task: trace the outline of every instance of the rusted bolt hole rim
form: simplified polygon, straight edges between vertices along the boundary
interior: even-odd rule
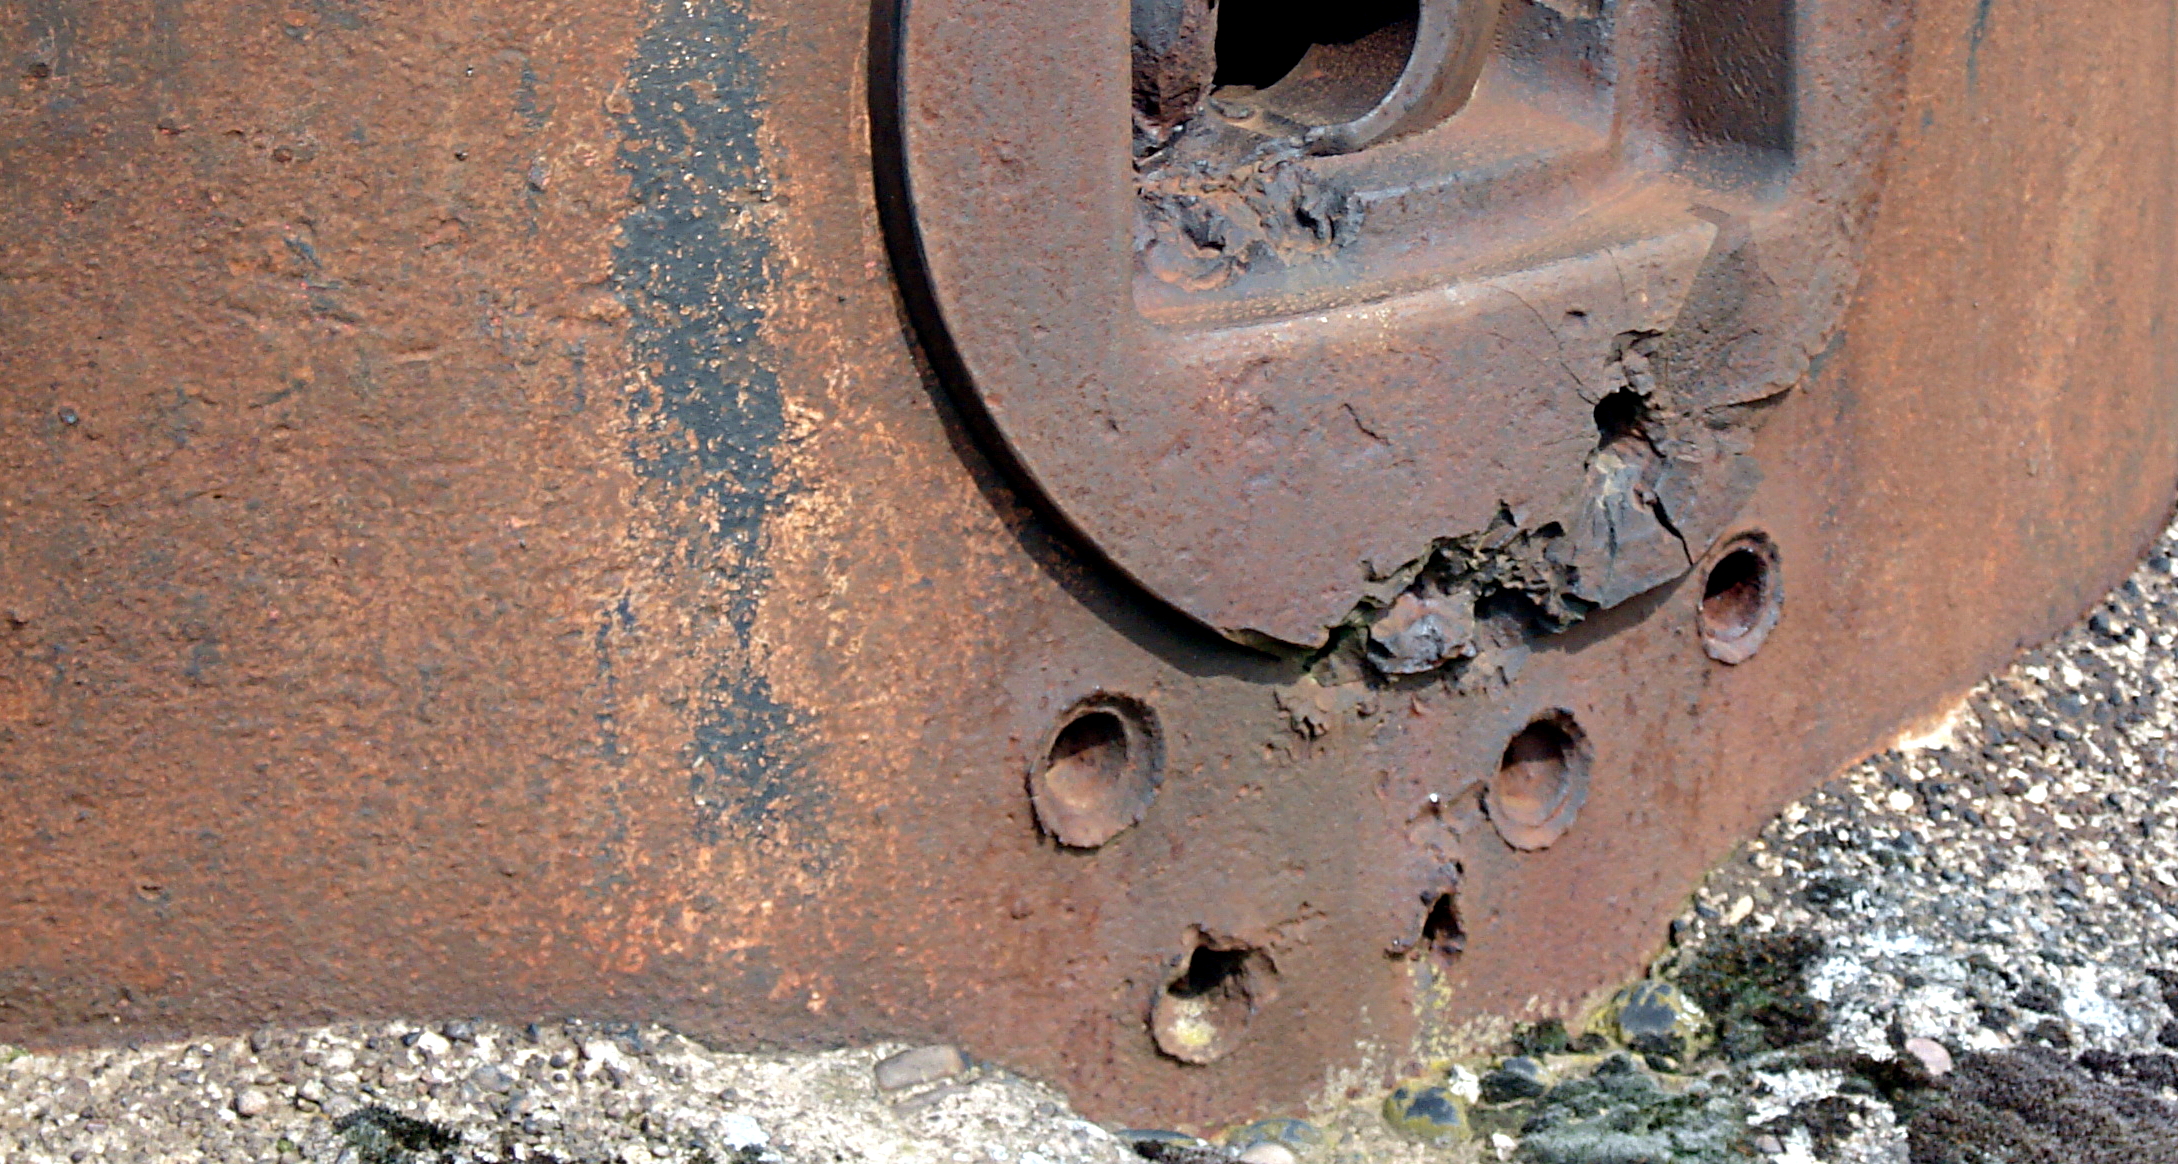
[[[1700,611],[1700,622],[1705,652],[1713,659],[1731,666],[1746,662],[1760,650],[1781,618],[1783,599],[1780,559],[1775,545],[1766,535],[1755,533],[1736,538],[1723,548],[1705,575]]]
[[[1059,720],[1030,779],[1031,800],[1040,828],[1062,846],[1086,850],[1102,846],[1141,820],[1154,799],[1162,778],[1163,743],[1155,714],[1147,704],[1128,696],[1100,693],[1076,703]]]
[[[1155,1043],[1163,1053],[1186,1064],[1205,1065],[1229,1055],[1239,1044],[1258,1011],[1274,997],[1276,968],[1266,952],[1245,943],[1208,937],[1198,933],[1151,1005],[1150,1028]]]
[[[1591,758],[1587,739],[1570,713],[1560,710],[1535,718],[1507,743],[1496,773],[1485,786],[1484,809],[1502,838],[1515,849],[1534,850],[1548,847],[1569,830],[1586,800]]]

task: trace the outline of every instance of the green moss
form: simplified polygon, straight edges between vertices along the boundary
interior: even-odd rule
[[[1817,1041],[1828,1031],[1827,1009],[1807,993],[1806,972],[1826,951],[1820,938],[1804,934],[1753,935],[1734,930],[1711,942],[1679,977],[1679,984],[1713,1021],[1722,1051],[1733,1060]]]
[[[1668,1088],[1622,1055],[1605,1060],[1589,1077],[1559,1084],[1540,1100],[1522,1130],[1520,1157],[1541,1164],[1742,1164],[1747,1158],[1745,1108],[1736,1098],[1697,1083],[1681,1091]]]
[[[335,1121],[334,1128],[355,1150],[362,1164],[408,1164],[420,1154],[445,1152],[458,1147],[459,1137],[439,1125],[400,1114],[376,1105],[360,1109]]]
[[[1550,1018],[1520,1029],[1514,1036],[1513,1046],[1520,1055],[1538,1057],[1564,1054],[1571,1050],[1572,1042],[1564,1023],[1560,1019]]]

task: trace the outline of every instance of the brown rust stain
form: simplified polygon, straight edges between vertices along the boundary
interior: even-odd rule
[[[172,1023],[385,1009],[430,967],[477,961],[517,980],[612,948],[534,925],[536,886],[597,900],[629,854],[584,839],[605,806],[591,637],[621,577],[640,567],[623,544],[635,482],[619,454],[622,309],[610,285],[612,232],[627,200],[605,97],[635,34],[634,14],[587,5],[495,14],[423,4],[206,5],[17,5],[5,33],[12,75],[5,126],[6,275],[7,547],[0,569],[8,626],[5,850],[14,869],[0,964],[120,989],[119,1018]],[[0,990],[8,1023],[47,1026],[34,998]],[[451,1006],[488,998],[484,985],[440,972]],[[631,715],[620,731],[636,739],[670,730],[662,716]]]

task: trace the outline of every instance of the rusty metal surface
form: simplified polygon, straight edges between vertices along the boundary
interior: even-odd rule
[[[1833,339],[1751,439],[1762,476],[1718,532],[1765,535],[1783,579],[1775,591],[1703,591],[1724,541],[1688,575],[1536,642],[1515,682],[1467,690],[1437,674],[1330,685],[1205,632],[1100,571],[1009,485],[916,350],[886,255],[865,82],[873,13],[851,0],[545,4],[21,0],[1,6],[0,231],[0,646],[0,1040],[52,1044],[336,1015],[647,1016],[725,1041],[799,1043],[936,1034],[1067,1084],[1097,1116],[1201,1125],[1373,1081],[1481,1014],[1564,1012],[1641,961],[1696,875],[1765,812],[2081,610],[2159,526],[2172,496],[2172,34],[2166,5],[1957,0],[1914,4],[1897,117],[1854,291]],[[1089,850],[1055,844],[1038,826],[1031,788],[1057,755],[1072,775],[1139,774],[1140,818]],[[1148,730],[1161,754],[1154,774],[1102,750]],[[1127,83],[1129,29],[1115,16],[1103,69]],[[1742,663],[1710,657],[1757,625],[1768,635]],[[1115,723],[1067,732],[1080,709],[1115,709]],[[1579,740],[1528,739],[1532,725],[1563,721]],[[1131,157],[1127,125],[1093,131]]]

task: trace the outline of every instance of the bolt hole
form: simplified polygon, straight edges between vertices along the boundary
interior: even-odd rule
[[[1151,1031],[1160,1050],[1174,1058],[1190,1064],[1208,1064],[1231,1053],[1261,1006],[1269,1000],[1274,968],[1265,952],[1242,944],[1198,939],[1180,970],[1164,987],[1152,1008]]]
[[[1454,896],[1448,892],[1437,895],[1431,904],[1424,921],[1421,934],[1423,945],[1433,954],[1443,961],[1455,960],[1463,950],[1465,937]]]
[[[1701,606],[1701,623],[1706,653],[1721,662],[1734,665],[1748,661],[1759,651],[1780,618],[1782,602],[1777,556],[1773,545],[1761,535],[1751,535],[1731,545],[1706,575]]]
[[[1063,795],[1079,796],[1110,783],[1125,768],[1128,758],[1128,743],[1124,724],[1117,715],[1106,712],[1091,712],[1071,721],[1061,730],[1052,747],[1048,778]]]
[[[1060,844],[1076,848],[1097,848],[1140,821],[1154,797],[1161,778],[1162,752],[1154,717],[1146,705],[1124,697],[1101,695],[1076,706],[1062,721],[1047,751],[1045,761],[1031,779],[1031,798],[1040,826]]]
[[[1585,800],[1588,777],[1587,741],[1569,714],[1558,712],[1529,724],[1506,745],[1496,777],[1486,786],[1485,810],[1502,837],[1515,848],[1529,850],[1547,848],[1568,830]]]
[[[1195,999],[1233,991],[1241,981],[1243,967],[1250,952],[1244,949],[1222,950],[1199,945],[1189,957],[1184,973],[1167,986],[1168,994],[1185,999]]]
[[[1230,95],[1244,101],[1260,89],[1260,103],[1272,112],[1309,127],[1348,122],[1370,111],[1392,91],[1412,56],[1419,22],[1419,0],[1352,0],[1346,5],[1330,6],[1296,0],[1222,0],[1217,16],[1215,85],[1241,91]]]

